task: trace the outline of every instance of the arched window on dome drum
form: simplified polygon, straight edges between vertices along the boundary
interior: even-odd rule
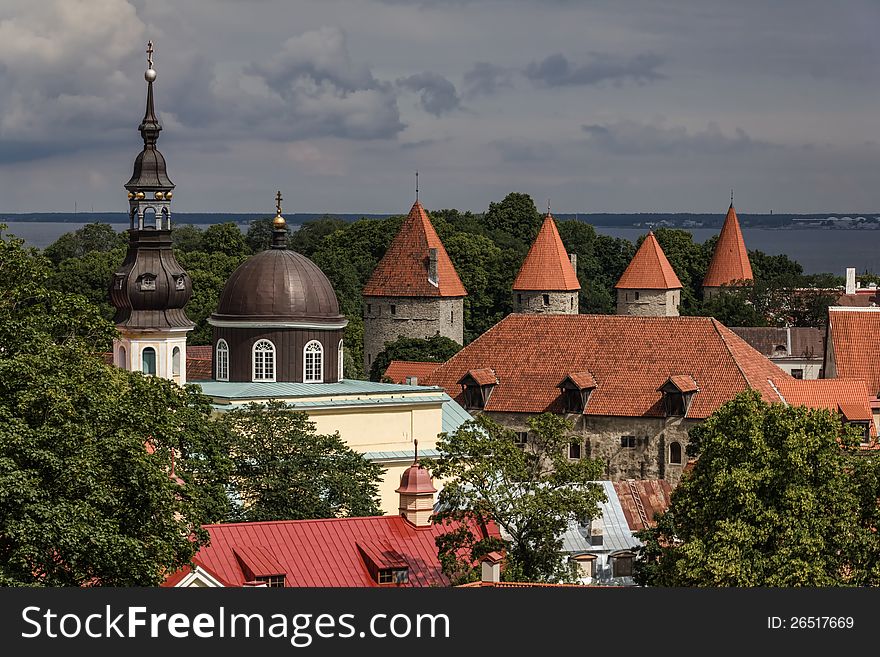
[[[275,347],[273,343],[267,340],[259,340],[254,344],[253,351],[253,381],[275,381]]]
[[[179,347],[174,347],[172,354],[172,376],[179,376],[181,372],[181,351]]]
[[[126,348],[120,345],[118,353],[118,366],[125,369],[128,369],[127,356]]]
[[[156,350],[152,347],[145,347],[142,352],[142,366],[141,370],[144,374],[154,376],[156,375]]]
[[[338,346],[338,375],[337,377],[340,382],[344,377],[344,366],[343,368],[344,357],[343,340],[340,340]]]
[[[225,340],[221,339],[217,341],[216,350],[216,377],[218,381],[228,381],[229,375],[229,349]]]
[[[304,382],[319,383],[323,381],[323,347],[319,341],[313,340],[306,344],[304,348]]]

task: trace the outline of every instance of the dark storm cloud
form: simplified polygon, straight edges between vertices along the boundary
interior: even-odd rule
[[[492,95],[503,89],[513,88],[512,73],[510,69],[485,62],[477,62],[463,75],[464,89],[464,97],[473,98],[483,95]]]
[[[740,153],[762,149],[773,148],[773,144],[751,138],[743,129],[736,128],[732,137],[725,135],[717,124],[710,123],[705,130],[692,132],[682,126],[667,126],[660,124],[644,124],[632,121],[622,121],[610,124],[583,125],[582,130],[588,137],[588,143],[606,152],[617,155],[662,155],[703,154],[720,155]]]
[[[398,79],[397,84],[403,88],[420,94],[420,104],[425,111],[435,116],[440,116],[460,108],[460,99],[454,84],[442,75],[432,72],[425,72],[418,74]]]
[[[535,83],[543,86],[554,87],[584,85],[592,85],[607,81],[618,83],[630,81],[642,84],[666,77],[656,70],[664,63],[663,57],[650,53],[644,53],[628,59],[601,53],[593,53],[587,62],[573,65],[563,54],[553,54],[539,62],[532,62],[524,70],[524,75]]]

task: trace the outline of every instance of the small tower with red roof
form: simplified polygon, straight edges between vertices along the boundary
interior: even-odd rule
[[[400,495],[399,511],[400,515],[416,527],[425,527],[430,525],[430,519],[434,511],[434,495],[437,491],[433,485],[430,473],[418,459],[417,441],[415,441],[415,452],[413,464],[402,473],[400,487],[395,491]]]
[[[363,289],[364,349],[364,367],[368,374],[376,356],[385,349],[385,344],[401,337],[428,339],[436,335],[444,336],[463,344],[463,301],[467,293],[453,265],[422,204],[417,199],[399,231]]]
[[[527,255],[513,285],[513,308],[516,313],[538,314],[542,313],[559,314],[578,314],[579,310],[578,296],[581,287],[575,270],[576,256],[567,254],[552,216],[548,210],[540,230]]]
[[[678,307],[681,301],[682,285],[652,230],[643,241],[632,260],[615,286],[617,293],[617,314],[635,316],[679,316]]]
[[[747,251],[732,199],[703,284],[704,298],[708,299],[717,294],[722,286],[749,285],[753,280],[753,275]]]

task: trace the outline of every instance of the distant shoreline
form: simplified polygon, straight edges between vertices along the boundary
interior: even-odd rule
[[[559,221],[576,219],[594,226],[612,228],[679,228],[683,229],[720,228],[724,220],[724,214],[681,213],[560,213],[553,216]],[[822,229],[833,230],[880,230],[880,216],[873,213],[769,214],[755,214],[741,213],[738,217],[742,226],[759,229],[778,230]],[[100,222],[118,225],[128,224],[128,215],[123,212],[88,212],[66,213],[56,212],[52,213],[0,213],[0,223],[65,223],[78,224]],[[206,225],[229,222],[243,225],[255,220],[272,218],[264,213],[180,213],[173,214],[177,223]],[[330,213],[284,213],[290,224],[301,224],[324,217],[340,219],[349,222],[363,218],[382,219],[396,215],[389,214]]]

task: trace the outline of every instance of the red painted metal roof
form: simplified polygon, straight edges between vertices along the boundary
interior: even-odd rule
[[[705,278],[703,283],[704,287],[717,287],[734,284],[741,281],[753,281],[753,274],[738,219],[732,203],[728,211]]]
[[[464,297],[467,293],[440,239],[432,225],[423,206],[416,201],[399,231],[363,289],[363,296]],[[428,266],[429,250],[433,248],[437,250],[437,284],[430,283]]]
[[[682,285],[661,247],[653,232],[649,232],[631,261],[615,286],[619,289],[637,289],[666,290],[681,289]]]
[[[408,582],[399,586],[416,587],[449,584],[438,561],[435,538],[457,527],[457,523],[416,528],[400,516],[373,516],[358,518],[218,524],[204,526],[210,535],[210,543],[200,549],[194,561],[233,586],[243,586],[249,577],[242,567],[236,554],[263,555],[263,559],[271,557],[274,569],[282,568],[287,587],[366,587],[379,586],[363,556],[368,551],[372,558],[390,558],[394,554],[394,564],[404,562],[408,569]],[[486,529],[489,535],[501,537],[495,525]],[[474,522],[472,530],[486,536]],[[258,568],[268,568],[267,562],[261,562]]]
[[[574,269],[560,237],[552,215],[548,213],[537,236],[530,249],[513,284],[513,290],[528,291],[576,291],[581,287]]]

